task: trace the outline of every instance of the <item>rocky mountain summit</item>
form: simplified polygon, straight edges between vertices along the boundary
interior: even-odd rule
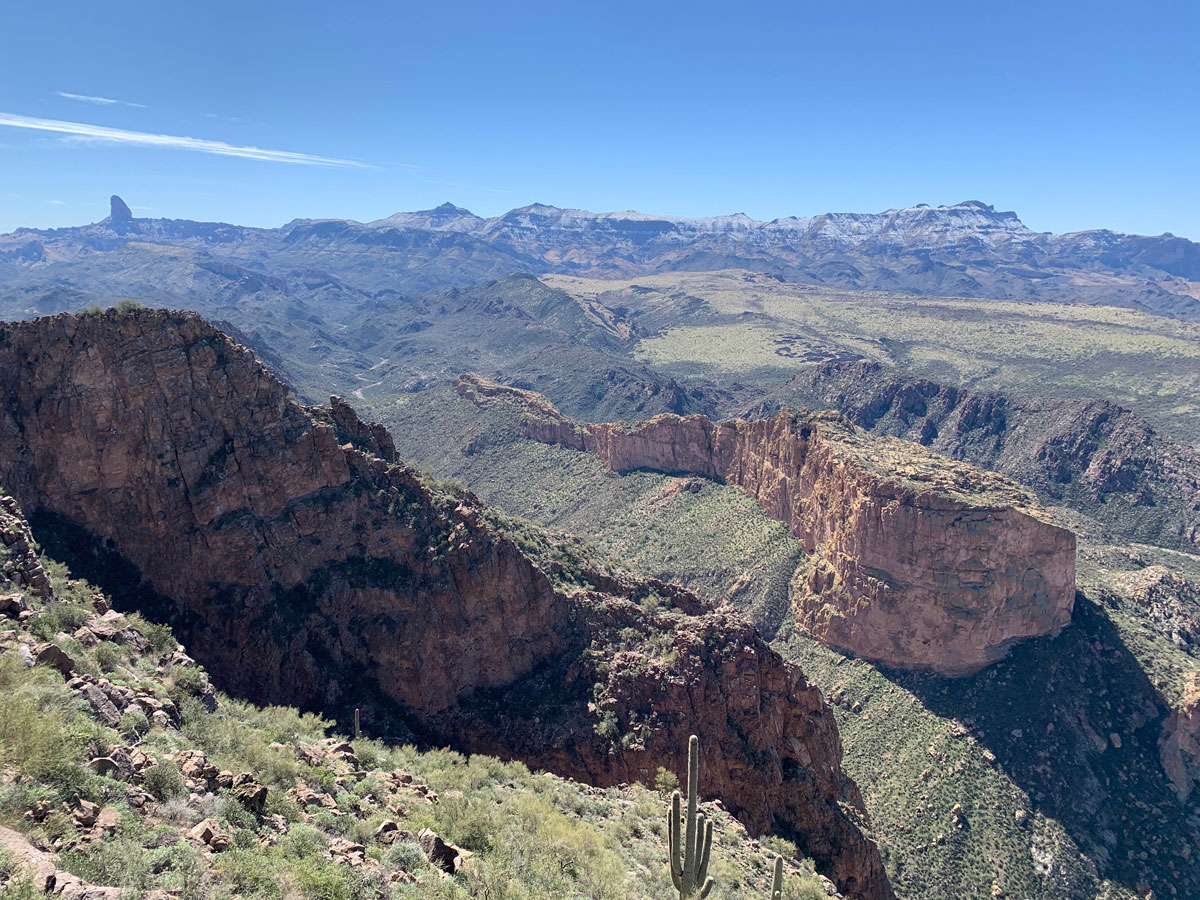
[[[889,438],[870,439],[836,414],[782,412],[770,419],[715,423],[703,416],[660,415],[643,423],[573,424],[543,397],[466,374],[457,383],[458,392],[480,403],[509,402],[519,406],[528,437],[596,453],[613,472],[647,469],[675,475],[697,475],[740,487],[753,497],[767,515],[785,524],[803,543],[808,565],[798,573],[794,600],[800,621],[823,642],[888,665],[955,675],[969,674],[1004,656],[1017,639],[1056,632],[1068,623],[1075,598],[1075,539],[1069,531],[1050,522],[1027,491],[1005,478],[936,456],[917,445]]]
[[[753,830],[783,827],[847,894],[872,900],[892,897],[877,849],[862,831],[866,819],[856,788],[839,767],[841,748],[834,719],[814,686],[766,645],[742,618],[662,582],[607,576],[511,522],[498,521],[470,493],[441,490],[390,459],[390,441],[337,400],[331,408],[299,406],[251,354],[193,314],[116,310],[7,325],[0,334],[0,378],[9,400],[0,419],[0,480],[45,529],[64,536],[123,590],[125,599],[171,618],[191,652],[231,691],[251,699],[340,713],[362,707],[379,733],[405,734],[492,751],[603,785],[654,778],[653,765],[679,763],[689,730],[705,730],[705,766],[718,797]]]

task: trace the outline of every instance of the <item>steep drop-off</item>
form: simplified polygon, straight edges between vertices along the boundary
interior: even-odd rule
[[[876,362],[826,362],[803,371],[745,413],[751,419],[773,416],[786,406],[836,409],[861,428],[921,443],[944,455],[1006,474],[1033,488],[1050,501],[1074,506],[1130,538],[1195,553],[1200,546],[1200,452],[1161,435],[1136,414],[1104,400],[1020,396],[951,386],[912,376]]]
[[[545,398],[469,375],[458,379],[458,391],[477,402],[512,402],[521,407],[527,436],[596,453],[614,472],[645,468],[669,473],[698,475],[744,488],[771,517],[785,524],[803,543],[809,555],[807,570],[797,574],[796,606],[800,621],[823,642],[889,665],[956,675],[971,673],[1004,656],[1015,640],[1056,632],[1069,621],[1074,599],[1074,535],[1043,518],[1029,494],[1007,479],[937,456],[909,442],[867,436],[833,413],[782,413],[771,419],[714,423],[705,417],[662,415],[635,425],[616,423],[576,425],[563,417]]]
[[[111,312],[6,325],[0,333],[0,380],[6,399],[0,418],[0,480],[25,509],[89,533],[137,568],[144,582],[168,607],[190,650],[230,690],[253,699],[337,712],[362,704],[378,723],[402,721],[433,738],[515,757],[604,785],[650,777],[658,764],[679,769],[688,732],[704,734],[707,784],[753,830],[782,827],[848,894],[876,900],[892,897],[876,847],[858,828],[864,817],[856,788],[841,772],[837,725],[817,690],[733,614],[708,611],[697,598],[669,586],[572,571],[572,591],[549,576],[467,493],[437,493],[404,466],[389,462],[391,438],[335,399],[332,409],[300,407],[250,353],[191,313]]]

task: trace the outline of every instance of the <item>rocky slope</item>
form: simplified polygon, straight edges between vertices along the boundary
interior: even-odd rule
[[[389,746],[369,738],[325,737],[331,723],[286,707],[258,708],[215,692],[206,673],[176,642],[169,628],[109,608],[112,598],[74,577],[61,561],[39,556],[20,509],[10,496],[0,500],[0,737],[0,896],[14,900],[45,895],[70,900],[153,900],[299,896],[367,900],[427,900],[455,896],[485,896],[498,879],[525,896],[586,896],[598,900],[662,897],[670,883],[664,837],[656,832],[665,806],[663,797],[636,783],[603,789],[552,777],[475,753],[469,760],[451,751]],[[763,894],[772,857],[717,800],[701,804],[720,838],[712,852],[719,899]],[[811,860],[788,861],[788,888],[807,897],[842,897],[831,882],[811,873]],[[791,856],[795,847],[773,836],[770,847]]]
[[[955,387],[912,376],[876,362],[825,362],[803,372],[746,411],[748,419],[775,415],[784,406],[836,409],[861,428],[921,443],[941,454],[1008,475],[1035,489],[1044,499],[1077,507],[1128,538],[1195,552],[1200,546],[1200,452],[1158,434],[1150,425],[1130,411],[1103,400],[1032,397]]]
[[[810,559],[797,578],[795,600],[800,621],[823,642],[888,665],[959,675],[973,672],[1004,656],[1016,640],[1055,632],[1069,622],[1075,591],[1074,535],[1044,518],[1027,492],[1007,480],[937,456],[904,441],[867,438],[835,414],[783,412],[771,419],[714,423],[704,417],[661,415],[640,424],[572,424],[540,395],[509,389],[473,375],[458,380],[459,393],[481,402],[511,402],[521,407],[528,436],[596,453],[614,472],[645,468],[672,474],[697,475],[742,487],[773,518],[785,524],[802,541]]]
[[[615,580],[558,562],[539,564],[467,494],[436,493],[402,465],[390,463],[387,433],[361,422],[339,401],[330,409],[300,407],[252,355],[194,315],[156,311],[109,312],[7,325],[0,334],[0,377],[7,399],[0,421],[0,482],[49,530],[68,535],[104,560],[108,575],[123,569],[142,603],[170,614],[192,652],[213,671],[221,685],[250,699],[339,712],[362,706],[379,729],[404,726],[434,738],[478,745],[608,785],[675,761],[696,723],[709,725],[705,763],[721,800],[752,827],[789,830],[847,892],[870,899],[892,896],[876,848],[860,832],[861,804],[841,769],[836,727],[818,692],[735,617],[709,611],[691,595],[654,583]],[[499,697],[510,714],[489,720],[470,713]],[[646,674],[657,670],[671,703],[651,688]],[[528,688],[540,678],[548,688],[541,696]],[[662,658],[637,667],[657,647]]]

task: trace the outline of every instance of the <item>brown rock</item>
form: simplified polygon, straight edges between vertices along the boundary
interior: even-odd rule
[[[101,808],[96,804],[86,800],[75,798],[71,813],[75,822],[84,827],[90,827],[95,824]]]
[[[344,839],[336,839],[330,844],[329,851],[330,857],[334,860],[353,867],[363,867],[366,863],[366,849],[364,845],[351,842]]]
[[[381,843],[389,844],[394,842],[400,833],[396,822],[389,819],[382,822],[378,827],[374,833],[374,839]]]
[[[89,762],[89,769],[96,774],[101,775],[111,776],[118,779],[127,776],[128,772],[124,771],[117,761],[109,757],[98,757]]]
[[[0,825],[0,850],[6,851],[11,857],[15,874],[24,875],[30,879],[35,890],[42,893],[50,893],[55,885],[57,870],[56,861],[53,855],[35,848],[24,835]]]
[[[209,762],[205,753],[198,749],[189,749],[180,752],[176,756],[175,761],[181,773],[185,778],[206,781],[215,781],[221,772]]]
[[[1194,677],[1186,686],[1178,703],[1164,722],[1159,742],[1159,751],[1163,767],[1180,801],[1186,801],[1200,781],[1200,679]]]
[[[73,670],[75,664],[73,659],[68,655],[57,645],[53,643],[42,643],[34,646],[33,651],[36,664],[46,665],[57,670],[65,676]]]
[[[117,726],[121,718],[121,714],[116,705],[97,681],[89,676],[90,680],[80,679],[73,679],[70,683],[71,688],[77,691],[88,701],[97,717],[101,722],[111,727]]]
[[[423,853],[430,862],[448,874],[453,875],[458,873],[463,863],[463,857],[461,851],[457,848],[448,844],[438,835],[429,829],[422,829],[418,834],[418,843]]]
[[[385,426],[377,422],[364,423],[350,404],[340,397],[333,395],[330,399],[331,418],[339,431],[339,438],[344,438],[353,446],[389,462],[397,462],[397,456],[393,439]]]
[[[24,817],[28,820],[37,823],[43,822],[53,810],[53,804],[47,800],[38,801],[26,812]]]
[[[231,838],[220,829],[218,822],[212,818],[206,818],[189,830],[188,837],[193,840],[205,845],[218,852],[228,849],[231,844]]]
[[[261,814],[268,794],[268,788],[260,783],[250,773],[242,773],[233,778],[232,789],[232,794],[242,805],[255,814]]]
[[[53,588],[35,549],[35,543],[18,502],[12,496],[0,495],[0,542],[7,551],[0,560],[0,576],[7,582],[5,594],[8,599],[4,606],[7,615],[17,617],[21,622],[34,616],[34,611],[26,607],[24,596],[17,596],[8,588],[17,588],[45,601],[54,598]]]
[[[16,618],[28,608],[23,594],[16,593],[0,596],[0,615]]]
[[[122,818],[121,813],[114,807],[109,806],[101,809],[96,818],[95,827],[103,832],[110,833],[115,832],[120,825]]]

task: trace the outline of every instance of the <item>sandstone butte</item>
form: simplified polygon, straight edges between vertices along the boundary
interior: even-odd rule
[[[793,600],[799,622],[824,644],[892,667],[933,671],[950,677],[973,673],[1003,657],[1016,641],[1057,632],[1069,622],[1075,600],[1075,536],[1050,522],[1029,491],[1002,476],[935,454],[915,443],[867,434],[835,413],[783,411],[771,418],[715,423],[705,417],[664,414],[640,423],[577,424],[566,418],[543,395],[503,386],[469,373],[455,381],[459,394],[479,404],[502,402],[515,406],[527,437],[596,454],[611,471],[647,469],[669,474],[699,476],[743,488],[768,516],[784,524],[802,543],[808,557],[794,580]]]
[[[866,900],[893,898],[876,844],[865,835],[866,819],[858,789],[841,769],[842,748],[833,714],[799,668],[782,660],[736,612],[710,608],[693,595],[664,583],[575,571],[572,588],[547,576],[553,564],[532,559],[471,494],[434,489],[396,460],[385,428],[361,422],[347,404],[305,408],[245,349],[192,313],[143,310],[45,318],[0,327],[0,381],[7,401],[0,413],[0,484],[36,522],[83,542],[137,585],[137,598],[169,618],[188,647],[225,690],[258,702],[286,703],[337,715],[359,706],[376,736],[402,726],[423,739],[511,758],[603,786],[636,780],[651,783],[658,765],[683,772],[688,734],[702,735],[704,787],[755,833],[782,828],[846,894]],[[611,716],[622,738],[601,735],[600,716]]]

